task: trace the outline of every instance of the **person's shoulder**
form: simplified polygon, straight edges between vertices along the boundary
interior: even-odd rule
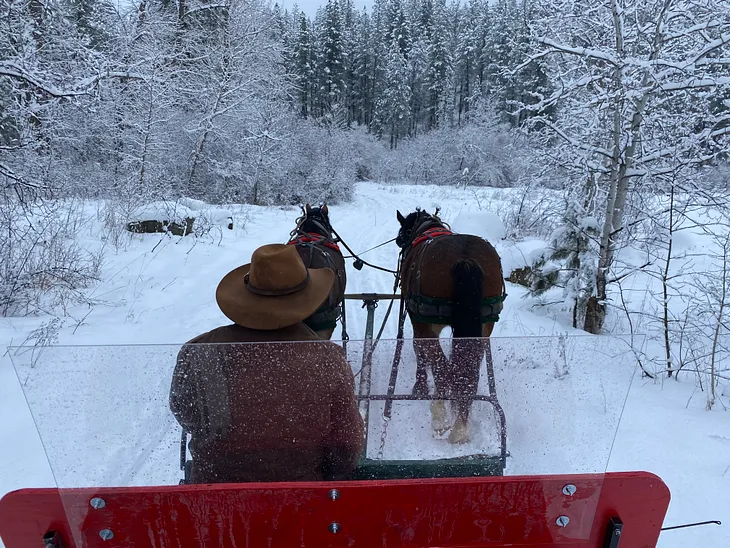
[[[313,354],[317,356],[320,366],[326,364],[333,368],[349,368],[344,348],[340,345],[334,342],[320,339],[320,340],[311,343]]]
[[[241,336],[237,333],[237,329],[246,329],[234,324],[231,325],[221,326],[201,334],[186,342],[184,346],[195,344],[200,344],[226,342],[234,341]]]
[[[210,331],[200,336],[201,340],[198,342],[211,343],[217,343],[232,342],[230,343],[256,341],[256,330],[249,329],[236,324],[228,324],[230,325],[221,326]]]
[[[322,341],[318,334],[303,322],[300,321],[290,326],[285,327],[280,331],[285,331],[288,333],[292,340],[303,341]]]

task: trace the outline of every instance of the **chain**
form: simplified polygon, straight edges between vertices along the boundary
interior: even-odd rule
[[[384,421],[383,428],[381,435],[380,444],[377,456],[377,460],[383,460],[384,452],[385,445],[387,436],[387,430],[390,419],[384,417]]]

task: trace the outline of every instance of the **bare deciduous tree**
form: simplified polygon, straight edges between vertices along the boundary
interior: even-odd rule
[[[648,175],[661,176],[685,166],[700,166],[728,152],[730,111],[713,112],[707,95],[698,92],[709,89],[716,92],[729,86],[730,46],[730,12],[722,0],[687,2],[680,0],[604,0],[598,3],[586,0],[553,0],[544,7],[544,17],[534,28],[534,37],[542,48],[529,59],[552,58],[555,75],[560,84],[558,91],[525,108],[534,111],[557,107],[562,113],[557,123],[541,115],[529,120],[534,124],[540,124],[552,140],[558,139],[563,145],[562,167],[570,166],[577,172],[595,171],[599,175],[604,211],[594,296],[589,302],[584,328],[591,333],[600,333],[605,321],[609,282],[617,248],[626,226],[626,211],[630,194]]]

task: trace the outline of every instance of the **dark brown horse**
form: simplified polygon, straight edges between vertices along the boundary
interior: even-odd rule
[[[289,244],[295,245],[300,256],[308,268],[330,268],[335,274],[335,281],[328,297],[317,311],[304,322],[323,339],[330,339],[342,312],[342,305],[346,284],[346,271],[344,258],[333,236],[333,231],[330,223],[327,205],[313,208],[307,203],[297,223],[297,227],[291,232]]]
[[[453,234],[439,218],[419,209],[405,217],[398,211],[397,216],[401,226],[396,242],[402,250],[403,258],[400,269],[402,294],[413,328],[417,364],[416,381],[413,390],[414,395],[428,395],[427,368],[431,368],[434,378],[435,396],[445,398],[431,401],[432,429],[441,436],[450,428],[449,439],[451,443],[469,442],[468,419],[472,401],[470,397],[476,394],[485,347],[482,337],[490,337],[505,297],[500,257],[490,243],[475,235]],[[447,325],[452,327],[454,337],[450,359],[446,358],[439,341],[440,334]],[[444,400],[449,398],[454,404],[456,417],[453,427],[449,428]]]

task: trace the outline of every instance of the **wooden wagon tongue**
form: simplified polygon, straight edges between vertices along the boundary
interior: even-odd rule
[[[96,546],[219,546],[318,547],[373,546],[482,547],[517,546],[528,547],[625,548],[656,545],[670,497],[666,485],[654,475],[640,471],[591,475],[559,476],[519,476],[508,478],[469,478],[442,480],[276,484],[227,484],[213,485],[80,489],[27,489],[10,493],[0,501],[0,532],[7,548]]]

